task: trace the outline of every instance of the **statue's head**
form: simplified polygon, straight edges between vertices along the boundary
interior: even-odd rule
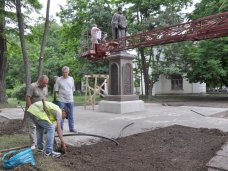
[[[123,13],[122,8],[120,5],[118,8],[118,12],[122,14]]]
[[[94,27],[97,27],[97,25],[95,24],[91,25]]]

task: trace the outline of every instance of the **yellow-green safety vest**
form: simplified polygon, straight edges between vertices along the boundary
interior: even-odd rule
[[[54,110],[60,113],[61,115],[62,113],[62,112],[60,108],[56,105],[50,102],[46,101],[45,100],[45,105],[49,113],[49,116],[47,115],[43,109],[43,105],[42,101],[39,101],[34,103],[27,109],[29,110],[26,110],[38,118],[42,120],[48,121],[51,124],[53,124],[56,120],[55,116],[52,114],[52,110]]]

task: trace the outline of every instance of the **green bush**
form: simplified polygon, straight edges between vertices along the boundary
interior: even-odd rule
[[[21,84],[23,85],[18,85],[14,88],[12,93],[12,97],[17,98],[17,100],[24,100],[25,98],[26,92],[26,88],[25,84]]]
[[[14,91],[13,89],[6,89],[6,94],[8,98],[12,98],[13,96],[12,95]]]
[[[80,90],[75,90],[74,92],[74,96],[84,96],[84,93]]]
[[[134,82],[134,86],[136,87],[140,87],[140,79],[135,79]]]

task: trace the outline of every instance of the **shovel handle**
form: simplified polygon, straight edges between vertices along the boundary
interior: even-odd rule
[[[50,119],[50,117],[47,107],[46,107],[44,99],[42,99],[43,107],[44,112],[46,113],[49,119]]]

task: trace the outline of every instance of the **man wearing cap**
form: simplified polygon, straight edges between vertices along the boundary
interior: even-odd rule
[[[48,101],[40,101],[33,103],[27,110],[30,115],[31,118],[34,122],[37,128],[37,141],[38,151],[41,152],[43,151],[43,138],[44,130],[48,131],[47,132],[46,149],[45,154],[48,156],[56,157],[60,157],[62,153],[60,153],[53,151],[55,129],[57,126],[57,133],[65,150],[66,150],[66,145],[63,139],[61,127],[61,123],[60,123],[62,119],[68,118],[69,109],[66,106],[62,109],[58,108],[60,107]]]

